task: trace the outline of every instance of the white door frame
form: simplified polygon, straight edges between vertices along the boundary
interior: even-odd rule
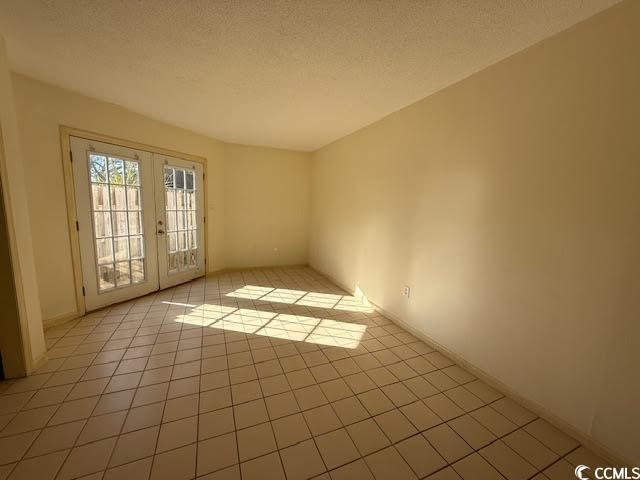
[[[72,136],[144,151],[184,159],[202,165],[204,181],[203,212],[205,216],[204,241],[204,251],[205,273],[206,275],[206,265],[210,264],[208,244],[208,234],[206,225],[206,213],[208,202],[207,175],[207,161],[205,157],[185,153],[148,145],[142,143],[67,126],[60,125],[61,156],[63,167],[63,174],[67,212],[68,228],[72,258],[76,303],[76,310],[66,315],[45,321],[45,327],[49,327],[69,320],[84,315],[87,311],[83,290],[83,279],[81,261],[79,233],[76,228],[76,223],[78,217],[75,202],[76,193],[74,186],[70,140]]]

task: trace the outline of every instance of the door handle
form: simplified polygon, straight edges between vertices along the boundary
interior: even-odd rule
[[[158,236],[159,235],[163,235],[165,232],[165,231],[160,229],[160,230],[157,231]]]

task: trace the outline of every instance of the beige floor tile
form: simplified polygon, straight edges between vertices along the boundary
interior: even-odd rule
[[[49,379],[44,385],[45,387],[49,387],[68,384],[72,384],[77,382],[82,376],[85,372],[86,368],[78,368],[78,369],[59,371],[53,374]]]
[[[490,406],[486,406],[470,413],[470,415],[495,435],[499,437],[503,436],[517,429],[517,425],[509,420]]]
[[[64,449],[69,449],[73,447],[78,437],[86,422],[85,420],[80,420],[68,423],[43,429],[38,437],[33,443],[26,456],[31,457],[45,454]],[[0,451],[4,451],[6,447],[0,438]],[[0,459],[0,463],[3,463]]]
[[[285,472],[288,480],[301,480],[311,478],[324,472],[325,468],[324,464],[315,444],[311,439],[281,450],[280,453]]]
[[[230,383],[235,384],[247,382],[253,380],[257,380],[258,376],[255,367],[252,365],[242,367],[229,369],[229,373]]]
[[[124,434],[119,436],[109,464],[110,468],[116,466],[150,456],[154,454],[160,426],[155,426],[144,429]]]
[[[451,466],[443,469],[427,477],[427,480],[460,480],[461,478]]]
[[[328,402],[322,391],[318,385],[314,385],[306,387],[293,391],[301,410],[306,410],[314,408],[321,405],[327,404]]]
[[[131,406],[134,397],[135,389],[118,392],[103,394],[101,397],[91,415],[99,415],[127,409]]]
[[[536,418],[535,414],[534,414],[518,404],[510,398],[505,397],[492,403],[491,406],[493,408],[518,426],[522,426],[530,422]]]
[[[140,381],[139,386],[146,386],[161,383],[166,383],[171,380],[171,376],[173,369],[173,365],[165,367],[149,370],[144,371]]]
[[[469,445],[453,430],[447,424],[443,424],[423,432],[424,436],[447,461],[447,462],[452,463],[469,454],[473,451]]]
[[[56,425],[82,419],[88,418],[92,413],[99,400],[99,397],[87,397],[89,398],[80,399],[62,403],[49,422],[49,425]]]
[[[260,382],[257,380],[247,382],[233,385],[231,388],[232,395],[232,399],[234,404],[238,404],[262,398],[263,394],[261,389]]]
[[[323,383],[319,385],[325,396],[330,402],[332,402],[353,396],[353,392],[348,386],[342,378],[332,380]]]
[[[189,417],[197,414],[199,410],[199,394],[193,394],[173,399],[167,400],[165,405],[163,417],[163,422],[169,422],[183,418]]]
[[[143,372],[139,371],[140,372],[127,373],[129,374],[116,375],[111,378],[104,392],[107,393],[136,388],[140,382]]]
[[[448,464],[427,441],[420,435],[416,435],[400,442],[395,447],[416,474],[421,478],[426,476],[446,466]]]
[[[371,472],[362,458],[330,472],[331,480],[375,480]]]
[[[294,389],[299,389],[310,386],[316,384],[315,379],[309,370],[305,368],[306,369],[300,370],[292,371],[285,374],[290,385]]]
[[[414,393],[418,398],[422,399],[438,394],[439,390],[437,389],[426,380],[421,377],[410,378],[401,382]]]
[[[358,422],[367,418],[370,416],[368,412],[356,397],[350,397],[330,403],[343,425],[347,425]]]
[[[346,430],[340,429],[317,437],[315,442],[328,469],[333,469],[359,458],[359,453]]]
[[[118,362],[111,362],[113,363],[108,363],[96,365],[91,366],[86,370],[81,378],[84,380],[91,380],[108,377],[111,377],[115,371],[118,365]]]
[[[316,366],[310,368],[311,372],[315,379],[317,383],[321,383],[325,382],[339,378],[339,374],[335,368],[330,364],[324,364]]]
[[[211,438],[198,443],[198,455],[197,474],[198,476],[224,468],[238,463],[238,453],[235,433],[230,433]],[[215,451],[215,455],[210,453]]]
[[[574,439],[565,434],[551,425],[543,419],[538,419],[524,427],[524,429],[547,447],[559,455],[564,455],[579,446],[579,443]]]
[[[369,377],[378,387],[382,387],[399,381],[389,370],[384,367],[379,367],[370,370],[366,370],[366,373]]]
[[[23,409],[30,409],[59,404],[63,402],[68,394],[74,386],[73,384],[64,385],[38,390],[24,406]]]
[[[425,354],[425,358],[433,364],[440,369],[450,366],[454,365],[453,361],[441,353],[439,352],[433,352]]]
[[[457,474],[465,480],[504,480],[504,477],[482,457],[476,453],[464,458],[453,464],[453,467]]]
[[[245,428],[268,421],[269,419],[264,400],[260,399],[242,404],[233,406],[236,428],[239,429]]]
[[[344,377],[345,381],[354,393],[359,394],[376,388],[376,385],[372,379],[364,372],[360,372]]]
[[[468,414],[458,417],[448,422],[448,425],[470,445],[475,451],[487,445],[496,439],[496,436],[487,429],[470,415]]]
[[[384,433],[373,419],[367,419],[360,422],[347,426],[346,428],[357,448],[362,456],[365,456],[390,445],[390,442]]]
[[[468,371],[457,365],[453,365],[442,369],[443,374],[444,373],[455,381],[460,384],[465,384],[473,381],[477,378],[470,373]]]
[[[566,455],[565,459],[574,465],[589,465],[606,466],[611,464],[602,458],[591,451],[582,446]]]
[[[425,379],[433,386],[440,391],[445,391],[449,390],[458,386],[457,382],[440,370],[436,370],[428,373],[424,375],[424,379]]]
[[[160,402],[129,409],[122,431],[124,433],[131,431],[149,427],[157,425],[161,423],[164,409],[164,402]]]
[[[205,376],[200,377],[192,377],[169,381],[169,388],[167,394],[167,399],[176,398],[182,396],[199,393],[200,389],[200,380],[205,378]]]
[[[561,459],[543,471],[544,475],[551,480],[563,480],[575,478],[575,466],[570,463],[564,459]]]
[[[88,443],[117,435],[120,433],[123,424],[127,415],[127,411],[120,411],[108,414],[92,417],[87,421],[84,428],[77,441],[78,445],[82,445]]]
[[[269,422],[237,431],[237,438],[240,462],[243,462],[251,459],[271,452],[277,449],[276,442],[272,431],[271,424]]]
[[[12,413],[1,415],[0,416],[0,431],[11,421],[16,414]]]
[[[38,431],[33,431],[4,437],[0,437],[0,464],[4,464],[20,460],[25,453],[37,437],[40,432]],[[48,442],[46,446],[51,446]]]
[[[377,480],[409,480],[417,478],[409,466],[398,452],[392,446],[385,449],[365,457],[366,463],[376,479]]]
[[[194,416],[166,423],[161,425],[155,452],[159,453],[184,446],[197,441],[198,437],[198,416]]]
[[[419,431],[424,431],[442,423],[442,420],[421,401],[420,400],[402,407],[399,409]]]
[[[443,394],[437,394],[423,400],[426,405],[441,418],[445,421],[448,421],[465,413],[456,403]]]
[[[241,466],[242,480],[284,480],[286,479],[278,453],[276,452],[242,463]]]
[[[203,374],[200,378],[200,391],[206,391],[223,387],[230,386],[230,381],[229,372],[225,370],[215,372]],[[194,379],[180,379],[184,382],[194,382]]]
[[[198,477],[198,480],[241,480],[241,476],[240,469],[239,465],[233,465],[233,466],[208,474],[204,476]]]
[[[48,422],[55,412],[58,406],[49,406],[30,410],[23,411],[19,413],[5,426],[0,435],[5,436],[43,428]]]
[[[521,456],[538,470],[542,470],[549,466],[557,460],[559,456],[549,449],[523,429],[520,429],[503,438],[504,443]]]
[[[272,377],[260,378],[260,385],[262,388],[262,392],[265,396],[274,395],[292,390],[289,386],[289,383],[286,376],[282,375],[275,375]]]
[[[515,480],[523,480],[531,477],[536,473],[536,469],[519,455],[499,440],[478,451],[489,463],[507,478]]]
[[[232,398],[231,389],[227,386],[222,388],[216,389],[200,393],[199,408],[200,413],[216,410],[222,408],[232,406]]]
[[[379,426],[390,440],[395,443],[419,432],[418,431],[399,410],[393,410],[374,417],[374,419]]]
[[[94,396],[98,396],[102,394],[110,379],[108,378],[102,378],[80,382],[74,385],[66,399],[67,401]]]
[[[358,398],[363,405],[371,415],[377,415],[394,409],[395,407],[381,389],[375,388],[375,389],[364,392],[357,395]]]
[[[383,362],[389,371],[397,378],[402,381],[419,376],[418,373],[413,370],[409,365],[402,361],[397,361],[398,357],[394,355],[391,351],[387,350],[382,352],[388,355],[393,355],[397,363],[393,363],[388,364]]]
[[[311,438],[311,434],[309,430],[302,414],[296,414],[281,418],[280,418],[271,422],[279,450]]]
[[[196,469],[196,444],[159,454],[154,457],[150,480],[191,480],[194,476]]]
[[[472,411],[481,407],[485,404],[483,401],[473,394],[463,386],[460,386],[446,391],[444,394],[465,411],[468,412]]]
[[[19,393],[6,395],[0,395],[0,414],[4,414],[16,412],[20,411],[29,401],[38,392],[28,391]]]
[[[272,420],[296,413],[300,411],[299,407],[293,392],[285,392],[265,398],[265,403],[269,416]]]
[[[104,474],[103,480],[137,480],[148,479],[150,474],[153,461],[153,457],[149,457],[141,460],[109,469]]]
[[[425,358],[419,356],[415,357],[409,358],[405,360],[408,365],[415,371],[420,375],[424,375],[433,371],[437,369],[434,365]]]
[[[346,358],[338,360],[331,363],[341,376],[345,376],[357,373],[361,371],[361,368],[357,364],[352,358]]]
[[[20,461],[11,474],[11,480],[54,480],[59,469],[68,454],[68,450],[53,453]]]
[[[107,439],[98,441],[74,448],[69,454],[58,475],[59,480],[69,480],[100,471],[105,469],[116,443],[116,438],[109,438]]]
[[[198,417],[199,421],[198,434],[198,439],[202,440],[226,433],[233,432],[235,428],[233,413],[232,407],[226,408],[201,414]]]
[[[393,383],[395,384],[387,385],[380,388],[385,394],[393,403],[396,407],[400,407],[409,404],[419,399],[402,383]]]
[[[323,434],[336,429],[342,427],[340,420],[330,405],[325,405],[303,412],[304,417],[312,434],[315,436]]]
[[[497,400],[503,397],[504,395],[498,391],[489,386],[480,380],[476,380],[471,382],[464,385],[467,390],[468,390],[479,398],[486,403],[489,403]]]

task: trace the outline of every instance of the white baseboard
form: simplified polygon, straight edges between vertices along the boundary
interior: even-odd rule
[[[79,318],[81,316],[76,312],[70,312],[72,313],[67,313],[59,315],[43,320],[43,328],[46,330],[50,328],[58,326],[63,324],[71,320]]]

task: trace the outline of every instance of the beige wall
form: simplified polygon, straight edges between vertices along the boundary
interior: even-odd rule
[[[307,263],[310,173],[310,154],[302,152],[228,144],[225,147],[226,170],[225,191],[225,257],[228,267],[243,267],[261,265],[294,265]]]
[[[13,87],[3,39],[0,35],[0,135],[0,178],[2,183],[3,209],[6,220],[6,238],[11,255],[11,266],[15,291],[4,290],[11,287],[5,283],[11,281],[4,276],[10,272],[3,272],[4,282],[3,301],[16,301],[19,315],[19,327],[11,323],[17,320],[9,310],[0,312],[2,338],[0,342],[4,354],[13,353],[12,358],[4,358],[10,361],[6,370],[8,375],[18,375],[25,370],[30,371],[44,358],[45,347],[39,298],[39,294],[33,255],[32,235],[27,196],[27,182],[19,138]],[[20,353],[15,343],[22,342],[23,363],[15,356]],[[9,347],[3,343],[14,343]]]
[[[222,142],[155,121],[122,108],[61,89],[15,73],[13,78],[26,180],[29,187],[27,196],[32,217],[33,245],[43,316],[46,320],[66,317],[75,310],[72,267],[66,213],[59,130],[60,124],[172,150],[206,157],[208,166],[207,179],[208,194],[207,217],[209,259],[207,267],[210,271],[247,265],[244,259],[250,259],[251,267],[291,261],[306,263],[306,224],[298,220],[308,206],[295,201],[308,201],[309,155],[281,150],[231,146],[227,150]],[[288,234],[281,242],[276,242],[277,234]],[[247,188],[243,194],[237,187]],[[226,255],[225,248],[230,248],[230,254]]]
[[[640,2],[628,1],[316,152],[313,157],[310,261],[313,266],[351,287],[358,285],[370,300],[457,354],[513,390],[625,458],[640,462],[640,393],[638,388],[640,231],[640,54]],[[400,295],[405,284],[413,289],[409,300]]]

